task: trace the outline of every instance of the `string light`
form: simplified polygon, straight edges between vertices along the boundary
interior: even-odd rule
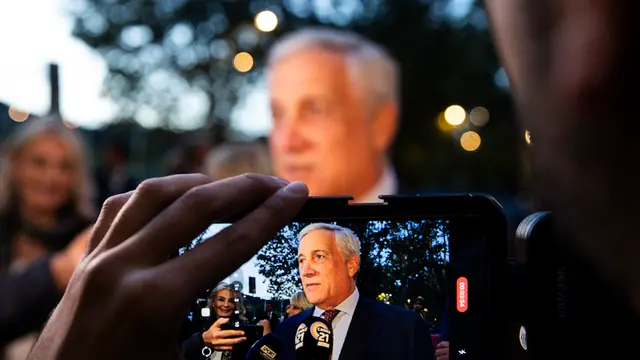
[[[468,131],[461,135],[460,142],[462,148],[466,151],[472,152],[477,150],[481,144],[481,138],[479,134],[473,131]]]
[[[269,10],[265,10],[260,12],[255,16],[254,20],[254,24],[257,29],[263,32],[270,32],[274,30],[278,25],[278,20],[277,15],[273,12]]]
[[[233,62],[234,67],[237,71],[242,72],[247,72],[251,70],[253,66],[254,62],[253,58],[249,53],[245,52],[240,52],[234,57]]]
[[[469,115],[469,121],[474,125],[480,127],[484,126],[488,123],[490,115],[488,110],[486,108],[482,107],[477,107],[473,109],[472,109]]]
[[[461,106],[457,105],[452,105],[447,108],[444,113],[445,121],[451,125],[456,126],[461,125],[464,121],[466,117],[466,111]]]

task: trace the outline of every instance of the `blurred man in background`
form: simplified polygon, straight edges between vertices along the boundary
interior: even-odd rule
[[[101,205],[111,196],[130,191],[135,190],[138,183],[137,179],[133,178],[130,173],[127,164],[130,154],[129,147],[126,143],[114,141],[106,144],[101,152],[103,158],[101,163],[95,174],[96,182],[98,193],[98,205]]]
[[[395,171],[388,160],[388,152],[394,140],[398,123],[399,102],[398,67],[395,61],[384,49],[361,36],[349,32],[319,28],[309,28],[284,36],[272,47],[268,60],[268,84],[274,125],[269,140],[276,175],[291,181],[298,180],[308,184],[312,196],[353,196],[357,202],[378,201],[377,195],[399,193]]]

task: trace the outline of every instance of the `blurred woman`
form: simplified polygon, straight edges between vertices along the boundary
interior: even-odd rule
[[[272,174],[271,162],[267,146],[258,142],[230,142],[218,146],[212,149],[208,154],[206,158],[203,173],[211,177],[216,180],[232,177],[246,173],[254,173],[270,175]]]
[[[80,137],[73,131],[65,127],[60,120],[32,119],[20,127],[5,143],[0,161],[0,275],[18,271],[38,261],[47,261],[49,255],[62,250],[75,238],[84,232],[82,236],[87,237],[90,232],[85,232],[95,219],[97,211],[93,206],[92,197],[93,186],[86,158],[87,152]],[[27,357],[24,348],[15,343],[6,348],[6,359],[19,359]],[[52,279],[47,282],[43,280],[31,286],[46,286],[49,282],[61,282],[52,272]],[[25,316],[24,322],[36,322],[28,312]],[[79,241],[79,251],[84,252],[85,241]]]
[[[213,323],[205,332],[199,332],[194,334],[182,343],[182,354],[186,360],[197,359],[203,359],[203,349],[208,346],[212,351],[210,355],[206,358],[214,360],[221,360],[230,358],[230,354],[234,345],[241,343],[247,339],[238,330],[221,330],[222,325],[228,323],[231,318],[246,323],[245,310],[242,299],[242,294],[234,289],[232,285],[220,283],[212,292],[209,298],[208,307],[211,311],[211,319]]]
[[[290,304],[286,311],[288,316],[288,317],[292,317],[314,306],[309,302],[309,301],[303,291],[298,291],[292,296],[290,300]]]

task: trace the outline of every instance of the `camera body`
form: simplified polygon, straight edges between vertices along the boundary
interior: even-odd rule
[[[516,231],[515,246],[518,265],[511,268],[517,272],[513,275],[517,303],[522,304],[515,309],[523,327],[519,335],[529,359],[546,359],[601,358],[614,359],[619,356],[626,357],[635,352],[632,345],[640,339],[638,320],[625,298],[600,275],[581,253],[579,248],[573,245],[571,239],[558,225],[551,212],[537,212],[524,219]]]

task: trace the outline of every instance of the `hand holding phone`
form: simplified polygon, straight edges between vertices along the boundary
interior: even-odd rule
[[[232,350],[233,346],[247,340],[244,331],[240,330],[223,330],[222,326],[231,320],[228,318],[219,318],[209,329],[202,334],[204,342],[215,350],[221,351],[228,350]]]
[[[449,360],[449,342],[447,341],[443,341],[439,343],[438,343],[436,347],[435,356],[436,356],[436,360]]]
[[[263,319],[258,322],[258,325],[263,327],[263,335],[267,335],[265,334],[272,332],[269,320]]]

